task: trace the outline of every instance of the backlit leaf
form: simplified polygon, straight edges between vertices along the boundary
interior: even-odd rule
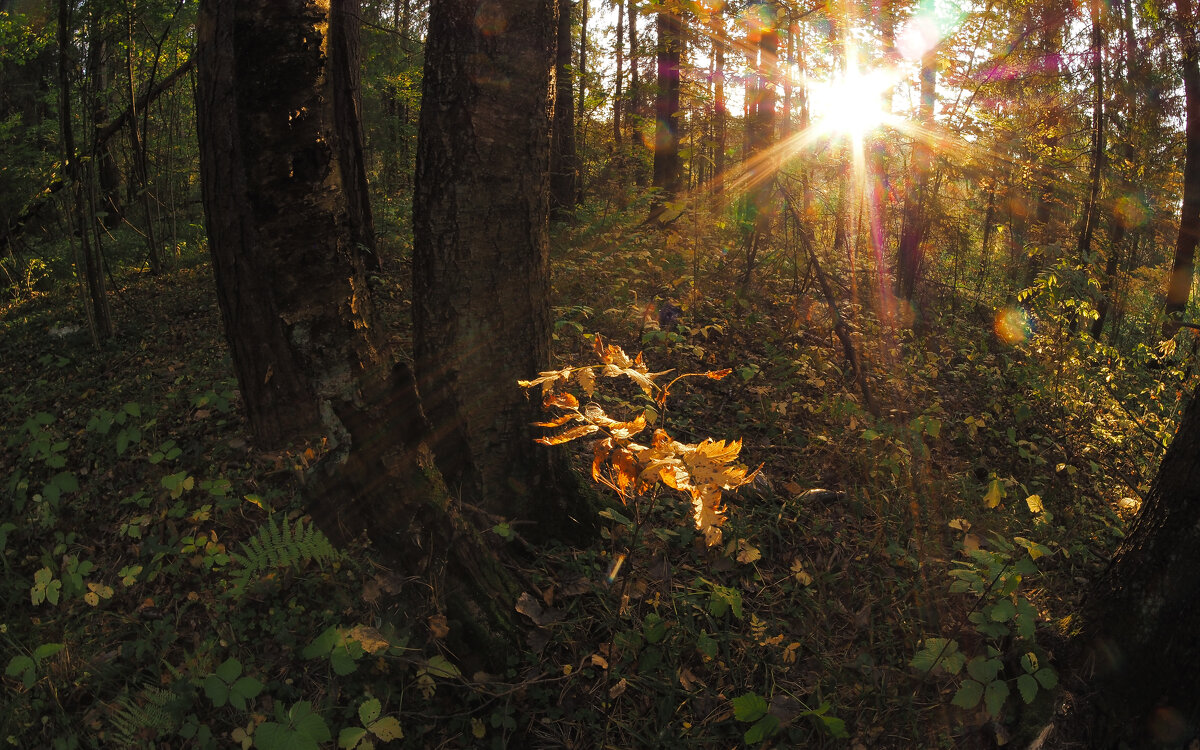
[[[540,444],[550,446],[562,444],[597,432],[599,428],[591,424],[586,424],[575,427],[557,435],[539,438],[534,441]]]

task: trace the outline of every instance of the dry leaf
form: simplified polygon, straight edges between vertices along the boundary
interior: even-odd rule
[[[390,643],[379,630],[373,627],[362,625],[358,625],[346,632],[346,638],[359,642],[365,652],[375,654],[385,650],[389,647]]]
[[[446,616],[443,614],[432,615],[428,620],[428,623],[431,633],[435,639],[441,639],[449,635],[450,630]]]
[[[592,666],[596,666],[604,670],[609,669],[609,663],[604,657],[599,654],[592,654],[590,658],[590,662]]]
[[[614,700],[622,695],[626,690],[628,686],[626,678],[623,678],[609,690],[609,697]]]

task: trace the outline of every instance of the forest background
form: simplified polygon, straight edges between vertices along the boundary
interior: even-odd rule
[[[809,2],[271,2],[0,1],[0,148],[4,513],[0,525],[4,738],[20,747],[616,746],[1188,747],[1199,727],[1200,616],[1200,415],[1195,407],[1194,253],[1200,234],[1200,50],[1192,1]]]

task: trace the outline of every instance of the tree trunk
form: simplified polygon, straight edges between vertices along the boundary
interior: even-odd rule
[[[624,0],[617,0],[615,8],[617,20],[615,49],[616,61],[616,69],[614,81],[614,92],[612,101],[613,113],[613,127],[614,151],[619,153],[622,148],[621,112],[623,100],[623,63],[624,12]]]
[[[72,26],[71,17],[71,4],[66,0],[59,0],[57,37],[58,49],[59,115],[64,161],[68,177],[72,184],[74,207],[81,245],[83,273],[88,293],[88,318],[94,341],[98,344],[113,336],[113,326],[99,250],[90,240],[94,217],[85,204],[84,193],[90,181],[90,171],[85,171],[77,154],[71,114],[71,71],[73,67],[70,58]]]
[[[367,276],[367,251],[357,240],[362,202],[353,194],[363,186],[343,157],[357,161],[359,114],[354,85],[358,0],[203,0],[197,25],[198,115],[204,202],[219,301],[250,424],[260,442],[277,445],[306,435],[326,437],[332,444],[307,494],[313,519],[338,543],[366,532],[387,563],[426,577],[463,641],[455,651],[472,662],[496,666],[513,643],[514,580],[490,546],[457,513],[458,506],[443,484],[425,445],[461,431],[459,423],[447,421],[445,431],[433,434],[424,418],[410,369],[393,365],[375,317]],[[533,47],[490,34],[504,19],[480,17],[462,4],[434,3],[424,101],[428,119],[457,115],[470,105],[438,86],[446,73],[475,89],[469,104],[477,102],[480,89],[496,92],[509,80],[539,79],[540,98],[514,101],[479,118],[477,128],[427,128],[422,134],[425,169],[417,182],[427,210],[462,208],[481,220],[513,176],[495,156],[515,144],[497,144],[522,121],[539,132],[526,151],[547,160],[549,62],[553,36]],[[417,272],[440,260],[428,252],[432,237],[452,254],[428,277],[497,273],[504,270],[456,244],[471,220],[459,220],[417,244]],[[497,212],[509,226],[524,224],[529,237],[546,238],[546,166],[543,162],[537,180],[523,184],[524,214],[505,204]],[[428,332],[435,329],[429,310],[445,316],[472,312],[435,285],[419,288],[418,358],[427,367],[431,361]],[[482,348],[464,350],[443,336],[445,369],[433,375],[434,408],[444,406],[444,383],[456,381],[450,366],[465,357],[499,370],[500,358]],[[450,23],[453,19],[501,46],[508,59],[525,60],[534,76],[472,59],[475,48]],[[526,321],[539,316],[472,289],[466,297],[490,309],[491,319]],[[475,401],[504,392],[472,371],[459,384]],[[534,338],[529,331],[503,329],[491,340],[521,353]],[[464,169],[478,176],[481,158],[495,191],[481,177],[473,194],[458,179]],[[481,435],[500,423],[490,414],[467,426]],[[527,292],[514,278],[502,278],[504,293]],[[442,136],[461,139],[441,159],[428,159],[449,143]],[[520,373],[535,372],[545,361],[521,361]],[[502,228],[490,237],[514,255]],[[513,436],[508,444],[535,447],[527,435]],[[515,393],[517,374],[503,373],[499,377]],[[450,197],[450,203],[431,204],[430,196]],[[551,11],[536,16],[554,28]],[[470,326],[470,317],[461,314],[454,321]]]
[[[1163,335],[1169,337],[1177,331],[1188,304],[1194,275],[1195,255],[1200,238],[1200,42],[1197,38],[1196,19],[1192,9],[1192,0],[1176,0],[1177,26],[1183,50],[1181,66],[1184,83],[1186,116],[1185,135],[1186,151],[1183,177],[1184,191],[1177,243],[1168,287]]]
[[[757,260],[758,251],[769,234],[773,211],[775,161],[768,153],[775,138],[776,114],[776,96],[775,81],[778,76],[778,53],[779,39],[778,30],[779,8],[775,3],[765,2],[751,14],[752,22],[759,28],[751,30],[758,35],[756,77],[757,81],[753,89],[750,115],[747,121],[749,158],[755,161],[752,170],[755,180],[748,196],[750,214],[753,218],[753,226],[746,240],[746,264],[740,280],[743,287],[748,286]]]
[[[933,151],[924,139],[918,139],[913,146],[913,175],[906,195],[898,254],[896,286],[898,297],[911,303],[915,296],[916,283],[922,266],[924,237],[927,225],[927,212],[930,203],[929,188],[929,178],[933,161]],[[934,107],[936,99],[936,52],[931,49],[922,57],[920,120],[927,129],[934,125]]]
[[[1196,689],[1200,663],[1200,541],[1200,399],[1194,393],[1140,512],[1109,566],[1093,586],[1084,607],[1084,644],[1090,644],[1097,659],[1098,717],[1091,747],[1116,747],[1122,740],[1132,747],[1149,747],[1153,742],[1182,748],[1200,729],[1200,692]]]
[[[658,76],[655,103],[656,124],[653,160],[653,187],[660,188],[654,203],[659,206],[665,200],[672,200],[678,196],[682,186],[682,169],[679,153],[680,84],[680,67],[683,41],[681,20],[676,14],[663,10],[657,13],[657,32]]]
[[[1100,194],[1106,151],[1105,133],[1104,84],[1103,62],[1104,36],[1100,20],[1100,0],[1089,0],[1089,7],[1091,27],[1091,46],[1089,50],[1093,81],[1093,127],[1090,160],[1089,191],[1077,249],[1077,256],[1080,262],[1087,262],[1091,252],[1092,240],[1099,217]]]
[[[560,218],[574,207],[578,191],[577,178],[578,173],[575,132],[574,89],[574,76],[572,62],[572,3],[568,0],[561,0],[558,10],[556,39],[557,49],[555,65],[554,110],[551,141],[550,180],[550,209],[555,218]]]
[[[540,404],[527,399],[515,383],[550,366],[549,268],[547,219],[551,100],[558,21],[554,0],[511,0],[503,4],[467,0],[439,0],[431,4],[414,198],[414,309],[416,369],[422,401],[435,430],[431,441],[437,464],[453,493],[494,513],[536,523],[533,536],[568,536],[587,528],[594,520],[575,506],[578,495],[555,453],[535,444],[531,423],[539,418]]]

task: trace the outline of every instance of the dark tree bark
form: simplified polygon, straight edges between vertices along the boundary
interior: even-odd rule
[[[653,159],[653,186],[661,190],[655,199],[657,204],[676,198],[682,187],[682,166],[679,153],[680,84],[680,68],[683,42],[681,21],[678,15],[667,10],[660,10],[656,16],[658,41],[657,46],[658,65],[655,104],[656,125]]]
[[[775,139],[776,121],[776,93],[775,82],[778,76],[778,55],[779,39],[778,30],[779,8],[775,3],[763,2],[751,14],[752,22],[762,25],[752,31],[758,36],[755,76],[757,83],[747,92],[752,98],[747,124],[748,159],[754,159],[752,171],[756,179],[747,197],[754,226],[745,242],[746,264],[741,277],[743,288],[749,284],[757,259],[758,250],[769,234],[773,211],[775,162],[768,153]]]
[[[1089,592],[1084,608],[1083,643],[1090,645],[1098,666],[1096,707],[1098,717],[1090,747],[1140,747],[1159,746],[1182,747],[1200,731],[1200,692],[1196,686],[1200,670],[1200,517],[1200,398],[1194,393],[1137,518],[1108,567]]]
[[[539,417],[540,405],[526,398],[515,382],[550,365],[549,273],[547,217],[551,103],[558,19],[554,0],[513,0],[503,3],[468,0],[440,0],[431,4],[414,198],[414,309],[416,371],[422,399],[435,430],[431,441],[437,464],[452,491],[496,514],[537,522],[533,536],[570,536],[578,524],[591,524],[590,514],[572,520],[578,494],[552,452],[534,444],[532,422]]]
[[[94,341],[98,344],[112,336],[113,326],[99,249],[90,239],[94,215],[85,202],[85,183],[90,181],[90,170],[85,170],[77,153],[71,114],[71,73],[73,66],[70,55],[71,47],[72,19],[71,4],[66,0],[59,0],[57,36],[58,50],[59,118],[65,168],[72,187],[74,208],[81,246],[83,273],[88,293],[88,318]]]
[[[898,253],[896,286],[898,297],[910,302],[914,299],[917,281],[922,266],[924,238],[927,226],[927,213],[930,203],[929,180],[933,162],[933,150],[924,138],[914,142],[912,162],[912,177],[906,194]],[[921,83],[920,121],[927,128],[932,128],[934,121],[934,108],[936,100],[936,74],[937,58],[936,53],[932,48],[923,56],[920,75]]]
[[[481,536],[457,514],[459,507],[441,482],[425,447],[430,437],[410,369],[393,365],[376,321],[368,283],[366,250],[356,241],[357,183],[341,157],[354,149],[358,113],[353,90],[344,90],[358,61],[350,58],[359,12],[356,0],[203,0],[197,24],[198,116],[204,201],[219,301],[250,424],[261,443],[277,444],[308,435],[325,437],[333,444],[315,471],[305,496],[314,521],[339,544],[366,533],[386,563],[426,578],[438,595],[435,604],[461,625],[451,637],[462,637],[455,649],[470,665],[495,667],[516,633],[511,613],[516,594],[513,578]]]
[[[1077,255],[1081,262],[1090,256],[1093,236],[1099,217],[1101,183],[1105,165],[1106,143],[1105,135],[1104,80],[1104,34],[1100,16],[1100,0],[1089,0],[1089,9],[1091,28],[1091,43],[1089,51],[1093,82],[1092,142],[1090,152],[1089,191],[1084,213],[1084,220],[1077,247]]]
[[[572,61],[572,3],[568,0],[561,0],[558,10],[557,27],[557,51],[555,61],[554,113],[552,126],[550,172],[550,206],[552,214],[557,218],[568,212],[574,207],[578,193],[578,175],[575,131],[574,76]]]
[[[625,10],[624,5],[624,0],[617,0],[615,8],[617,20],[615,50],[616,66],[612,104],[613,108],[613,128],[614,150],[619,153],[622,148],[621,143],[622,139],[621,118],[623,99],[624,25]]]
[[[326,11],[313,0],[208,0],[202,4],[197,29],[198,84],[197,117],[205,213],[219,302],[251,431],[260,445],[272,447],[326,433],[343,449],[348,436],[336,417],[334,404],[359,399],[357,379],[384,365],[366,281],[367,259],[359,240],[365,228],[354,225],[362,202],[352,193],[362,186],[342,163],[346,126],[357,129],[357,109],[346,108],[351,96],[333,91],[349,78],[331,73],[337,66],[351,64],[337,44],[322,45],[337,38],[348,2],[336,2]],[[328,22],[329,40],[319,28]]]
[[[1172,336],[1177,330],[1187,307],[1193,282],[1196,250],[1200,240],[1200,41],[1197,37],[1195,13],[1192,8],[1193,0],[1176,0],[1176,23],[1183,51],[1181,66],[1184,83],[1186,116],[1185,137],[1184,191],[1177,243],[1168,288],[1163,331],[1164,336]]]

